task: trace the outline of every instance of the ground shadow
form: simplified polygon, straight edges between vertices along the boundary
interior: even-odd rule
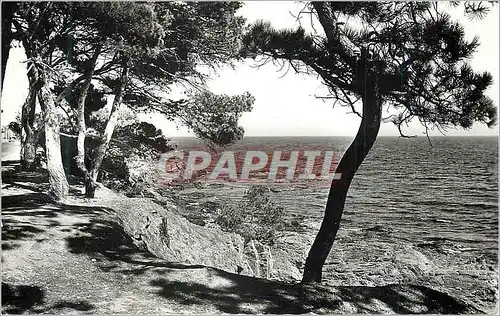
[[[2,312],[7,313],[16,314],[20,314],[25,312],[31,310],[34,306],[43,304],[44,295],[44,291],[40,287],[36,286],[28,285],[12,285],[2,281],[1,289],[2,291],[1,298],[2,296]]]
[[[394,284],[390,285],[370,287],[362,286],[357,287],[353,286],[337,287],[305,286],[279,282],[271,282],[266,280],[236,275],[215,269],[211,270],[216,275],[230,281],[230,286],[213,288],[202,284],[191,282],[170,281],[164,278],[153,280],[150,284],[158,288],[157,294],[169,300],[174,300],[183,305],[215,305],[219,311],[226,313],[255,313],[254,309],[247,307],[253,304],[259,305],[258,312],[278,314],[297,314],[313,312],[318,313],[379,313],[385,309],[389,313],[415,314],[424,313],[441,313],[450,314],[473,313],[481,312],[464,303],[457,300],[447,294],[423,286]]]
[[[2,167],[11,166],[19,166],[19,160],[3,160],[1,161]]]
[[[373,308],[377,304],[373,304],[374,300],[384,303],[394,311],[399,314],[429,313],[433,314],[437,313],[442,314],[458,314],[474,312],[476,313],[480,311],[465,303],[458,300],[447,294],[424,286],[405,284],[391,284],[391,285],[371,287],[362,286],[354,287],[339,287],[339,296],[343,302],[348,302],[357,307],[359,313],[378,313],[379,311]]]
[[[33,313],[59,313],[68,309],[79,311],[90,311],[96,308],[95,306],[84,300],[70,301],[65,300],[59,301],[52,305],[47,307],[43,307],[45,296],[45,291],[38,286],[30,285],[13,285],[6,282],[2,282],[1,293],[2,291],[2,313],[12,314]]]
[[[5,189],[13,187],[39,192],[48,192],[49,187],[48,170],[40,168],[32,171],[23,171],[18,161],[2,161],[2,183]],[[79,177],[72,175],[67,175],[66,177],[69,184],[74,186],[83,184],[82,179]],[[74,195],[81,195],[81,192],[70,187],[70,193]]]
[[[2,196],[1,207],[2,205],[2,212],[5,212],[10,215],[22,215],[26,216],[35,215],[39,215],[53,217],[57,216],[57,212],[49,212],[50,208],[46,208],[45,206],[51,206],[54,202],[47,194],[39,192],[34,193],[29,193],[16,195],[6,196]],[[44,206],[44,210],[42,212],[34,213],[30,213],[29,210],[39,209]],[[15,212],[19,210],[21,212]]]
[[[150,267],[183,268],[195,268],[203,266],[191,266],[173,263],[168,263],[154,256],[147,251],[139,248],[134,245],[133,241],[126,233],[123,228],[112,215],[113,211],[104,207],[77,206],[55,203],[50,196],[39,191],[2,197],[3,228],[2,233],[2,248],[6,250],[15,249],[18,245],[14,242],[26,239],[32,239],[35,235],[46,231],[46,228],[61,226],[60,230],[67,233],[66,241],[69,251],[76,254],[86,254],[94,258],[100,257],[115,263],[115,265],[100,266],[103,270],[108,271],[115,270],[120,267],[120,263],[128,263],[140,266],[122,271],[128,274],[141,274]],[[9,169],[2,172],[3,182],[17,188],[28,189],[32,190],[37,188],[39,184],[48,181],[45,173],[35,172],[21,172],[19,164],[11,163]],[[57,218],[61,215],[68,215],[81,217],[82,221],[69,225],[61,225]]]
[[[79,300],[74,302],[68,301],[60,301],[51,306],[49,309],[52,310],[71,309],[79,311],[89,311],[95,309],[95,306],[87,301],[83,300]]]
[[[204,268],[204,266],[198,265],[188,265],[177,263],[167,262],[156,257],[146,250],[140,248],[135,245],[132,239],[116,221],[93,217],[88,223],[75,225],[73,228],[79,230],[79,236],[71,235],[66,238],[67,246],[71,253],[80,254],[85,254],[97,259],[104,259],[112,264],[102,265],[97,265],[103,270],[107,272],[113,271],[128,274],[141,275],[149,269],[158,267],[163,268],[183,269]],[[127,269],[120,270],[124,264],[128,264]]]
[[[2,185],[7,184],[4,188],[15,187],[19,188],[26,189],[38,192],[42,192],[48,189],[48,173],[46,170],[28,171],[23,171],[20,164],[12,161],[6,162],[2,161]]]
[[[67,215],[90,216],[98,214],[103,214],[106,210],[94,207],[76,206],[57,204],[45,193],[37,192],[6,196],[2,196],[1,204],[2,210],[2,250],[11,250],[17,248],[22,240],[32,239],[38,234],[45,232],[48,227],[56,227],[61,225],[57,217],[63,214]]]
[[[114,261],[120,260],[130,262],[133,254],[140,254],[152,256],[146,252],[139,249],[134,245],[131,239],[125,232],[122,226],[114,221],[96,218],[92,218],[89,223],[74,225],[74,228],[79,230],[82,233],[78,236],[70,236],[66,238],[68,249],[73,253],[95,255],[99,254],[105,257],[109,260]]]
[[[3,196],[1,201],[2,211],[9,215],[21,216],[56,217],[60,214],[99,214],[105,212],[109,212],[109,210],[101,207],[77,205],[61,204],[56,203],[48,194],[37,192],[20,194],[17,195]]]
[[[2,250],[10,250],[19,247],[19,244],[15,242],[23,239],[30,238],[34,237],[36,234],[44,232],[46,230],[38,228],[31,224],[27,223],[19,223],[12,220],[5,218],[1,220],[3,225],[1,234],[2,240]]]
[[[27,216],[35,215],[48,217],[55,217],[57,215],[49,210],[40,211],[39,209],[50,201],[46,195],[42,193],[31,193],[12,196],[2,196],[1,206],[2,208],[2,230],[1,234],[2,240],[2,250],[9,250],[17,248],[20,245],[15,241],[20,241],[24,239],[32,239],[35,235],[46,231],[41,226],[34,223],[27,218],[24,220],[20,220],[18,216],[26,217]]]

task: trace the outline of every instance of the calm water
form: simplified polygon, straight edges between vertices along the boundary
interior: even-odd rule
[[[498,242],[498,137],[432,137],[432,148],[426,138],[403,139],[396,137],[380,137],[356,175],[349,191],[341,229],[363,229],[381,225],[389,229],[392,238],[416,244],[441,239],[495,260],[497,256]],[[281,186],[273,193],[275,200],[284,206],[289,216],[310,224],[312,228],[316,227],[322,218],[328,190],[325,186],[317,185],[319,181],[299,182]],[[279,150],[332,150],[339,153],[337,161],[352,139],[343,137],[249,137],[227,149],[237,151],[257,148],[268,151]],[[208,186],[195,192],[187,190],[185,196],[195,201],[200,192],[222,203],[236,203],[250,184],[233,182],[223,186]],[[177,139],[180,150],[188,150],[199,144],[194,138]]]

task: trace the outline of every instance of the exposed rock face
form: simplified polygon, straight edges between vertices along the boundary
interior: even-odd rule
[[[290,233],[286,236],[277,238],[273,246],[269,246],[253,240],[245,244],[244,240],[240,235],[224,232],[215,227],[195,225],[179,215],[180,211],[174,204],[164,203],[163,207],[146,198],[128,198],[117,194],[104,188],[100,188],[96,194],[100,197],[105,206],[112,209],[122,224],[126,233],[131,236],[137,246],[144,248],[158,257],[173,262],[214,267],[229,272],[269,279],[290,280],[301,280],[301,267],[304,262],[309,247],[312,241],[305,236]]]
[[[310,237],[295,233],[287,233],[287,236],[278,237],[272,246],[265,245],[257,241],[253,240],[246,244],[244,250],[245,257],[251,270],[249,275],[263,278],[272,279],[296,281],[300,280],[302,276],[302,268],[306,258],[308,250],[312,242]]]
[[[229,272],[236,273],[242,268],[245,270],[243,253],[244,241],[242,237],[233,233],[227,233],[211,228],[202,227],[191,223],[186,219],[167,210],[148,199],[138,198],[131,198],[121,201],[115,201],[113,206],[123,224],[125,230],[133,239],[137,245],[145,248],[157,257],[173,262],[204,265],[218,268]]]

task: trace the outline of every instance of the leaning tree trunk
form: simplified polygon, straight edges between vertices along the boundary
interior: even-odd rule
[[[39,95],[39,101],[42,108],[44,119],[45,137],[47,168],[49,174],[50,192],[56,199],[60,199],[68,194],[69,188],[62,162],[60,139],[60,126],[54,99],[52,93],[46,85],[43,85],[40,90]]]
[[[94,152],[94,156],[92,160],[90,171],[90,181],[85,183],[86,193],[87,197],[94,197],[97,186],[97,179],[100,167],[108,149],[118,118],[118,112],[123,96],[125,85],[128,78],[129,68],[126,64],[122,71],[119,85],[117,88],[111,109],[109,118],[105,128],[104,134],[100,143]]]
[[[21,138],[21,152],[20,163],[23,170],[33,170],[36,166],[36,152],[38,140],[38,134],[34,127],[36,99],[38,89],[33,82],[30,86],[27,98],[22,107],[21,120],[22,133]]]
[[[84,82],[81,88],[78,100],[77,101],[77,124],[78,128],[77,149],[76,164],[84,176],[85,190],[85,195],[88,197],[94,197],[95,194],[96,184],[85,164],[85,143],[86,133],[85,110],[85,102],[95,69],[96,62],[101,50],[101,46],[98,46],[94,53]]]
[[[38,70],[35,64],[32,61],[27,64],[27,74],[29,85],[28,95],[22,107],[21,120],[21,149],[20,162],[23,170],[33,170],[36,166],[36,150],[38,146],[38,138],[41,131],[34,129],[36,103],[36,99],[40,89],[39,74]],[[27,40],[23,37],[22,42],[28,60],[32,59],[35,55],[32,50],[30,45]],[[16,31],[22,33],[22,27],[20,23],[14,19],[11,18],[7,28],[10,32],[11,24],[12,24],[16,27]],[[7,3],[2,3],[2,9],[8,8],[8,10],[12,10],[12,14],[14,13],[15,7],[14,3],[7,5]],[[10,46],[5,46],[5,43],[2,43],[2,54],[9,51]],[[2,56],[2,67],[6,67],[8,56]]]
[[[377,84],[375,79],[364,79],[367,81],[362,96],[363,107],[362,120],[359,129],[355,138],[343,156],[336,170],[336,174],[341,175],[339,180],[336,176],[332,182],[326,206],[324,217],[320,229],[308,254],[305,265],[302,283],[321,282],[322,276],[322,269],[328,255],[333,245],[337,232],[338,232],[348,190],[354,175],[372,147],[377,137],[381,121],[381,102],[377,95]]]

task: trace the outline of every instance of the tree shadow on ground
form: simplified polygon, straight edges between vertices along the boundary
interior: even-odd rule
[[[95,215],[110,211],[104,208],[96,206],[71,205],[67,204],[59,204],[54,202],[48,194],[37,192],[33,193],[27,193],[2,197],[2,211],[9,215],[18,216],[56,217],[62,214]]]
[[[19,160],[3,160],[1,161],[2,167],[14,166],[18,166],[19,164]]]
[[[23,171],[18,161],[2,161],[2,183],[7,184],[6,189],[10,186],[22,188],[40,192],[47,191],[49,187],[48,171],[44,169],[39,169],[32,171]],[[72,185],[82,184],[81,178],[70,175],[67,178],[69,184]]]
[[[31,239],[37,234],[44,232],[47,226],[55,227],[62,226],[61,231],[68,233],[66,239],[69,251],[76,254],[86,254],[94,258],[102,257],[117,264],[102,266],[103,270],[110,271],[121,266],[120,263],[127,263],[141,266],[123,271],[128,274],[141,274],[150,267],[181,268],[195,268],[203,266],[191,266],[180,264],[164,262],[143,249],[138,248],[113,216],[113,211],[104,207],[60,204],[54,202],[49,195],[35,190],[35,192],[2,197],[2,212],[5,217],[3,221],[4,227],[2,231],[2,246],[4,250],[14,249],[17,245],[12,242],[26,239]],[[45,174],[38,172],[25,172],[20,175],[20,164],[12,163],[10,169],[2,172],[4,183],[8,183],[14,187],[20,188],[37,189],[38,184],[48,180]],[[79,216],[82,220],[70,225],[61,225],[57,218],[62,215]]]
[[[5,218],[1,220],[3,225],[1,234],[2,240],[2,250],[10,250],[19,247],[19,244],[15,242],[20,240],[34,237],[37,234],[46,231],[28,223],[19,223]]]
[[[65,300],[59,301],[52,305],[51,306],[43,307],[45,296],[45,291],[38,286],[28,285],[13,285],[2,281],[1,291],[2,293],[2,313],[14,314],[31,313],[49,313],[53,314],[68,310],[85,311],[90,311],[96,308],[95,306],[84,300],[70,301]]]
[[[257,309],[259,313],[273,313],[277,314],[286,313],[290,314],[305,313],[312,311],[313,307],[309,306],[299,299],[299,285],[288,284],[276,282],[271,282],[261,279],[228,274],[229,278],[232,282],[233,286],[212,288],[204,284],[192,282],[172,281],[162,278],[151,281],[151,285],[159,288],[157,294],[162,297],[167,299],[172,300],[184,305],[214,305],[220,312],[227,313],[240,313],[244,314],[255,313],[255,310],[248,305],[258,305]],[[212,272],[225,274],[225,272],[210,269]],[[330,306],[336,302],[328,302],[329,307]]]
[[[63,214],[70,215],[89,216],[93,214],[102,214],[103,211],[93,207],[76,206],[57,204],[46,194],[37,192],[7,196],[3,196],[1,201],[2,213],[2,250],[9,250],[17,248],[19,245],[17,242],[28,239],[32,239],[36,235],[45,232],[47,227],[53,227],[61,225],[57,217]]]
[[[36,215],[50,217],[55,217],[56,215],[49,210],[43,211],[39,211],[38,209],[50,201],[46,195],[42,193],[33,193],[29,194],[24,194],[13,196],[3,196],[1,201],[2,213],[2,250],[9,250],[17,248],[19,245],[16,241],[32,238],[36,235],[45,231],[41,226],[34,223],[27,218],[27,220],[19,220],[18,216],[27,216]]]
[[[55,202],[51,199],[47,194],[42,193],[38,192],[36,193],[30,193],[15,195],[7,196],[3,196],[1,202],[2,210],[12,215],[17,215],[15,211],[20,210],[19,215],[40,215],[56,217],[58,215],[54,212],[47,212],[51,209],[45,206],[49,206]],[[44,208],[43,212],[33,214],[27,213],[27,211],[42,208]]]
[[[66,238],[68,248],[71,253],[80,254],[86,254],[94,258],[101,258],[113,264],[100,265],[101,269],[107,272],[113,271],[128,274],[140,275],[152,268],[168,268],[183,269],[204,268],[204,266],[198,265],[187,265],[167,262],[156,257],[146,250],[140,248],[135,245],[131,237],[125,232],[123,227],[114,220],[109,220],[93,217],[89,223],[75,225],[73,229],[78,229],[80,233],[78,236],[70,236]],[[124,264],[128,264],[127,269],[119,270],[120,268],[124,268]]]
[[[32,309],[35,305],[39,305],[43,304],[43,300],[45,295],[43,290],[39,286],[23,285],[16,285],[18,286],[11,285],[2,281],[1,289],[2,291],[1,298],[2,296],[2,312],[7,313],[18,314],[23,313]]]
[[[123,261],[131,261],[131,256],[137,253],[153,257],[150,254],[135,247],[130,237],[127,236],[122,226],[114,221],[96,218],[92,218],[89,223],[74,225],[74,228],[81,232],[81,236],[71,236],[66,238],[69,251],[78,254],[101,255],[112,261],[120,260]]]
[[[474,313],[481,312],[446,294],[423,286],[394,284],[390,285],[370,287],[362,286],[358,287],[346,286],[335,287],[307,286],[270,281],[232,274],[217,270],[211,270],[214,274],[230,281],[231,286],[221,287],[210,287],[206,285],[193,282],[170,281],[164,278],[160,278],[152,281],[150,285],[158,287],[157,294],[167,299],[174,300],[183,305],[215,305],[219,311],[226,313],[256,313],[250,305],[257,305],[259,313],[288,314],[297,314],[313,312],[320,313],[398,313],[406,314],[425,313],[444,313],[449,314]]]
[[[51,306],[50,309],[51,310],[71,309],[79,311],[89,311],[95,309],[95,306],[87,301],[83,300],[74,301],[74,302],[63,300],[65,301],[60,301]]]
[[[467,313],[474,313],[481,312],[468,304],[458,300],[447,294],[430,288],[425,286],[406,284],[390,284],[390,285],[371,287],[362,286],[350,287],[339,287],[339,296],[343,302],[348,302],[357,307],[359,313],[377,313],[380,311],[373,308],[377,306],[377,301],[385,304],[395,312],[399,314],[430,313],[458,314]]]
[[[19,163],[11,162],[2,162],[2,184],[7,184],[6,188],[12,186],[35,191],[42,191],[42,189],[48,188],[48,174],[46,170],[28,171],[23,171]]]

